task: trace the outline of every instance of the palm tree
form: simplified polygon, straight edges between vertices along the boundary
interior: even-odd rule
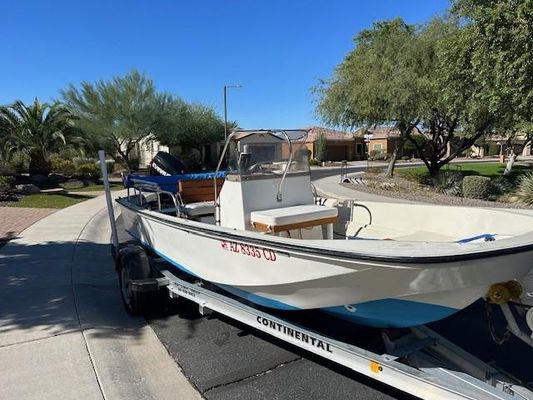
[[[78,140],[77,130],[74,124],[75,117],[66,107],[59,103],[52,104],[42,103],[36,98],[31,105],[27,106],[21,101],[16,101],[12,104],[7,106],[0,106],[0,136],[4,137],[8,147],[27,153],[30,159],[29,171],[30,175],[41,174],[47,176],[51,169],[49,155],[68,143]]]

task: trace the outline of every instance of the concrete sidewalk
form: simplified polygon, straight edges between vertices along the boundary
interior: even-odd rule
[[[0,250],[0,363],[2,370],[0,377],[0,399],[200,399],[199,395],[188,382],[144,319],[128,316],[122,307],[109,244],[109,226],[103,197],[98,197],[59,211],[37,222]]]

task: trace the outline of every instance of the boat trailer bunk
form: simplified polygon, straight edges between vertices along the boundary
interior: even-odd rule
[[[185,298],[197,304],[201,315],[214,311],[285,342],[405,392],[423,399],[468,399],[472,400],[491,399],[509,400],[524,399],[533,399],[533,392],[521,384],[513,377],[473,356],[425,326],[411,327],[409,333],[393,340],[384,329],[381,334],[386,351],[381,354],[332,338],[314,330],[245,304],[201,281],[178,275],[173,267],[137,242],[126,243],[117,253],[116,263],[122,298],[127,310],[134,314],[141,314],[147,305],[147,294],[161,293],[165,288],[170,298]],[[133,187],[141,202],[144,192],[155,192],[157,208],[164,212],[160,198],[161,194],[175,196],[151,183],[138,181]],[[169,211],[179,213],[181,207],[178,197]],[[510,328],[512,331],[514,318],[511,313]],[[150,301],[159,298],[151,295]]]

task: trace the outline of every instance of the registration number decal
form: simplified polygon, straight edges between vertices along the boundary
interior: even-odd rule
[[[224,240],[221,240],[220,242],[222,249],[235,253],[239,253],[240,254],[258,259],[264,259],[267,261],[275,262],[277,259],[276,251],[269,249],[241,243]]]

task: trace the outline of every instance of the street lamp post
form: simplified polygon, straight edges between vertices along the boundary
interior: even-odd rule
[[[224,85],[223,90],[224,112],[224,126],[225,140],[227,140],[227,89],[230,88],[240,88],[243,86],[239,84],[235,84],[237,85]]]

